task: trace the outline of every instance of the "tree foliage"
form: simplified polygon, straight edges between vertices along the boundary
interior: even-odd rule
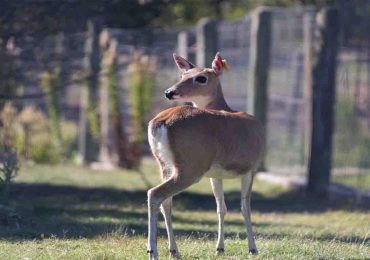
[[[181,26],[193,24],[200,18],[205,16],[223,18],[238,18],[260,5],[274,6],[311,5],[321,6],[335,2],[339,2],[342,0],[200,0],[120,0],[110,1],[106,0],[100,1],[76,0],[53,1],[51,0],[39,1],[15,0],[2,0],[0,3],[0,38],[7,39],[12,36],[37,33],[56,33],[60,31],[81,31],[86,29],[86,21],[93,19],[109,27],[132,28],[155,26],[172,26],[176,25]]]

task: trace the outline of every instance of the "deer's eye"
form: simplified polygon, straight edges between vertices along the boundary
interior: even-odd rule
[[[195,82],[202,84],[205,84],[207,81],[207,77],[203,76],[198,76],[195,78]]]

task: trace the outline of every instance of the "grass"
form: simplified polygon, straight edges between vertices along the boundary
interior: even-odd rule
[[[370,170],[364,170],[360,171],[355,174],[348,174],[334,175],[332,179],[333,182],[349,186],[357,189],[361,191],[361,190],[369,192],[370,190]]]
[[[152,161],[146,160],[142,168],[142,174],[132,171],[96,172],[87,169],[73,166],[42,166],[38,165],[23,167],[12,189],[9,201],[0,203],[0,259],[146,259],[146,232],[147,228],[146,189],[158,183],[157,170]],[[226,250],[223,256],[215,257],[214,253],[217,227],[217,219],[214,200],[208,181],[203,180],[175,198],[173,216],[175,233],[183,259],[363,259],[370,258],[370,221],[369,208],[357,208],[349,202],[338,202],[316,201],[280,187],[256,181],[254,186],[252,198],[253,222],[256,234],[256,240],[260,253],[257,257],[248,255],[245,231],[242,217],[239,211],[239,182],[230,180],[225,183],[226,201],[229,211],[226,217]],[[167,258],[167,245],[163,220],[159,224],[159,250],[160,256]]]

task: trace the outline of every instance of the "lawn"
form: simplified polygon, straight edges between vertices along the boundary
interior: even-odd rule
[[[335,183],[337,183],[352,187],[361,191],[370,192],[370,170],[363,170],[353,174],[346,174],[334,175],[331,180]]]
[[[98,172],[75,166],[24,166],[17,178],[7,202],[2,202],[0,210],[0,259],[146,259],[146,233],[147,229],[146,188],[158,184],[158,172],[152,160],[146,160],[140,172],[126,171]],[[257,257],[248,255],[245,230],[239,208],[239,182],[232,180],[225,182],[226,201],[229,211],[226,217],[226,238],[225,255],[218,257],[214,256],[217,225],[217,216],[215,212],[215,204],[208,180],[202,181],[174,199],[174,209],[173,216],[175,232],[183,259],[312,259],[370,259],[370,215],[369,208],[358,208],[350,202],[337,201],[333,202],[316,201],[283,188],[259,181],[255,182],[252,198],[253,222],[256,234],[256,241],[260,253]],[[159,234],[159,252],[163,259],[167,259],[167,247],[164,224],[161,218]]]

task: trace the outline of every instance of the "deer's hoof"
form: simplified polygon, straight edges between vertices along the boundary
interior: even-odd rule
[[[180,254],[176,251],[178,250],[170,250],[170,258],[175,259],[180,259]]]
[[[158,260],[158,253],[153,251],[154,250],[147,250],[147,251],[149,258],[147,259],[152,260]]]
[[[217,248],[216,251],[216,255],[223,255],[224,253],[224,248]]]
[[[249,249],[249,253],[253,255],[257,255],[258,253],[257,249]]]

